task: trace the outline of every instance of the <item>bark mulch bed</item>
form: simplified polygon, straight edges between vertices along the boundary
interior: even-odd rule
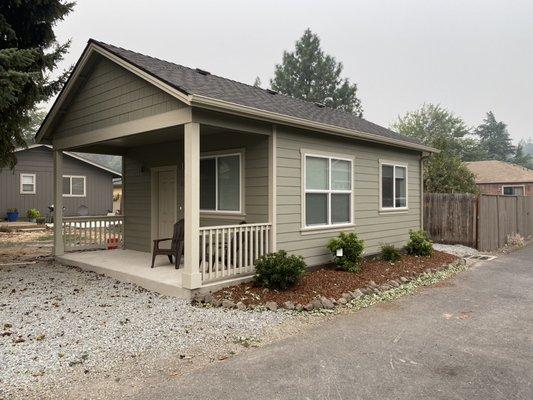
[[[326,268],[304,273],[298,284],[286,291],[277,291],[254,287],[252,283],[245,283],[225,288],[213,294],[213,298],[219,300],[228,299],[235,303],[241,302],[248,306],[260,305],[269,302],[275,302],[279,305],[289,301],[295,304],[306,304],[318,297],[325,297],[329,299],[338,299],[345,293],[360,288],[368,287],[372,281],[378,286],[394,280],[398,280],[402,277],[411,277],[420,274],[429,269],[440,269],[457,260],[456,256],[435,250],[433,255],[429,257],[419,257],[404,255],[401,260],[393,264],[379,259],[366,259],[363,263],[361,272],[355,273],[347,272],[336,269]]]

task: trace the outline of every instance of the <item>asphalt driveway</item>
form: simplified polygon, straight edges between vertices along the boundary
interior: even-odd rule
[[[140,399],[504,399],[533,399],[533,245],[521,250],[475,266],[451,280],[397,301],[336,318],[301,335],[249,352],[230,360],[153,387],[146,387],[135,395]]]

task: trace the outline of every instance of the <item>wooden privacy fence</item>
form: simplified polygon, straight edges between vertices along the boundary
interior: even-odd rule
[[[501,247],[506,244],[507,235],[518,233],[525,237],[533,234],[533,196],[514,196],[455,194],[445,194],[425,193],[424,198],[424,227],[433,241],[442,243],[463,244],[484,251],[490,251]]]
[[[477,239],[477,196],[469,194],[446,194],[428,193],[424,195],[424,228],[434,242],[453,244],[460,243],[472,247],[476,247]]]
[[[504,246],[508,235],[516,233],[526,237],[533,234],[533,196],[508,196],[482,195],[479,200],[478,227],[479,225],[478,250],[490,251]]]
[[[63,238],[65,251],[72,251],[121,248],[123,244],[123,216],[88,216],[84,217],[67,217],[63,218],[62,234]]]

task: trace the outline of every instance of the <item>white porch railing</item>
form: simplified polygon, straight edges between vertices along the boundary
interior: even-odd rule
[[[271,223],[258,223],[256,224],[249,224],[200,227],[200,267],[203,283],[218,279],[224,279],[253,274],[254,270],[254,262],[260,257],[268,253],[270,248],[269,238]]]
[[[83,217],[63,217],[62,234],[65,251],[91,250],[98,249],[110,249],[123,247],[123,228],[124,216],[85,216]]]

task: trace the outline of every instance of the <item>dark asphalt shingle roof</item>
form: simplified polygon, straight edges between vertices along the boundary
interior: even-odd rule
[[[321,108],[314,103],[279,94],[272,94],[263,89],[211,74],[205,75],[200,73],[195,69],[162,60],[98,41],[91,39],[90,41],[157,78],[161,80],[185,94],[200,95],[266,111],[303,119],[315,122],[377,135],[414,144],[421,144],[418,140],[395,132],[347,112],[326,107]]]

